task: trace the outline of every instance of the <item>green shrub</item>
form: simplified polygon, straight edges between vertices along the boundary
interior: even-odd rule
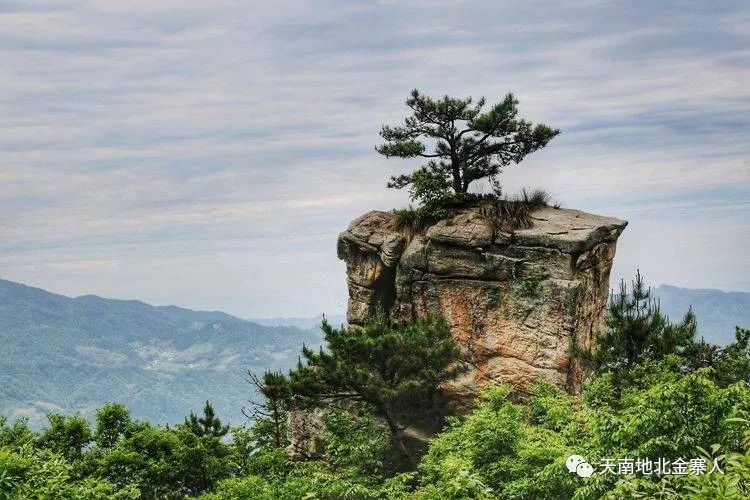
[[[716,384],[706,369],[684,376],[675,373],[667,360],[662,364],[648,366],[648,376],[642,385],[625,387],[620,398],[607,398],[614,388],[611,375],[602,376],[588,385],[582,399],[571,396],[545,382],[536,386],[526,403],[513,403],[508,400],[510,389],[506,387],[490,387],[482,396],[475,411],[461,421],[453,420],[450,426],[434,440],[419,467],[417,497],[432,498],[464,498],[487,494],[487,487],[496,498],[597,498],[608,495],[618,498],[627,497],[618,493],[633,488],[643,491],[661,488],[657,480],[619,477],[625,482],[640,481],[637,485],[623,486],[614,475],[597,475],[584,479],[568,472],[564,465],[566,457],[574,453],[584,456],[597,468],[603,458],[645,457],[692,458],[716,444],[737,462],[731,466],[740,471],[744,458],[736,453],[747,453],[746,424],[736,419],[750,412],[750,388],[743,381],[723,388]],[[691,479],[694,488],[710,488],[712,478]],[[668,477],[669,487],[683,494],[687,487]]]

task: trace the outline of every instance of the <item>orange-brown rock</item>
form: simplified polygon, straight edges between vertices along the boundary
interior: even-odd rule
[[[609,289],[609,277],[618,237],[627,225],[626,221],[572,210],[547,207],[532,212],[533,227],[502,233],[494,223],[476,211],[465,210],[450,219],[441,221],[409,240],[396,229],[394,216],[389,212],[372,211],[358,218],[338,238],[338,257],[346,262],[349,293],[348,322],[354,325],[363,324],[380,304],[397,317],[409,319],[437,310],[446,316],[462,349],[462,356],[473,368],[450,388],[456,396],[473,397],[483,383],[491,380],[509,382],[522,392],[542,376],[573,393],[579,392],[584,373],[569,354],[572,343],[589,348],[603,324],[603,316]]]

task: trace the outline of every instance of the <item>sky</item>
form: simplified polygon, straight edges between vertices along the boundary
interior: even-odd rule
[[[546,188],[561,205],[629,220],[619,243],[612,280],[630,279],[639,268],[650,283],[750,292],[750,5],[746,2],[666,2],[284,1],[264,2],[168,0],[8,1],[0,2],[0,277],[72,296],[88,294],[228,312],[243,317],[292,316],[342,313],[346,306],[345,267],[335,256],[336,235],[363,211],[408,206],[408,193],[385,189],[388,176],[418,167],[419,160],[385,159],[373,150],[381,124],[395,124],[406,116],[405,98],[413,87],[432,95],[483,96],[494,103],[511,90],[518,98],[521,117],[560,128],[561,135],[500,177],[508,193],[526,186]]]

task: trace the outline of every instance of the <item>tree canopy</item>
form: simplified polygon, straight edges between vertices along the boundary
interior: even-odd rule
[[[393,176],[387,186],[399,189],[408,187],[412,198],[426,204],[437,202],[453,195],[466,194],[472,182],[485,178],[495,180],[505,166],[521,162],[527,155],[543,147],[560,132],[544,124],[533,124],[518,117],[518,101],[512,93],[508,93],[502,101],[485,110],[486,99],[482,97],[475,103],[472,98],[457,98],[446,96],[436,99],[427,96],[414,89],[405,103],[413,113],[404,120],[403,125],[394,126],[384,125],[379,133],[386,142],[375,147],[377,151],[386,157],[423,158],[427,160],[419,169],[409,174]]]
[[[645,284],[642,275],[638,271],[629,291],[625,281],[621,281],[619,293],[611,295],[607,312],[606,329],[589,361],[597,372],[611,371],[620,368],[627,369],[646,359],[659,360],[669,354],[682,354],[692,343],[696,333],[696,319],[692,310],[688,310],[680,323],[673,323],[662,313],[658,302],[652,299],[650,290]]]
[[[221,437],[227,434],[229,427],[228,425],[222,425],[221,421],[215,414],[215,410],[208,400],[204,406],[204,415],[200,418],[192,412],[185,420],[183,425],[197,436],[206,436]]]

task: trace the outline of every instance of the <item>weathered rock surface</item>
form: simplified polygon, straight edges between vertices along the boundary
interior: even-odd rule
[[[318,458],[324,455],[323,449],[322,438],[325,431],[325,411],[322,407],[304,410],[294,409],[288,413],[286,431],[288,439],[290,443],[286,449],[287,455],[291,458],[296,460]]]
[[[354,220],[338,238],[338,257],[346,262],[349,299],[347,318],[350,325],[362,324],[381,304],[396,317],[412,319],[432,311],[441,311],[450,322],[454,336],[462,347],[462,357],[474,368],[449,388],[456,396],[470,398],[489,380],[509,382],[522,392],[542,376],[573,393],[579,392],[584,373],[570,355],[571,343],[589,348],[601,326],[609,288],[609,277],[618,237],[627,225],[626,221],[572,210],[547,207],[532,212],[533,228],[501,233],[492,222],[475,211],[466,210],[450,219],[441,221],[409,240],[396,229],[394,216],[389,212],[372,211]]]

